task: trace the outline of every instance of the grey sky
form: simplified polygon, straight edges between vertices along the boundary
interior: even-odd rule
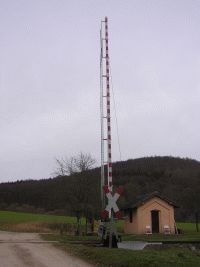
[[[99,79],[99,35],[100,21],[107,15],[109,19],[109,43],[112,72],[118,118],[122,159],[156,155],[168,155],[193,158],[200,161],[199,138],[200,126],[198,118],[200,110],[200,1],[168,0],[136,0],[104,0],[81,0],[77,1],[59,0],[0,0],[0,140],[0,181],[35,178],[48,178],[55,168],[54,158],[73,155],[81,151],[91,153],[100,163]],[[113,124],[113,161],[120,160],[116,140],[116,128]]]

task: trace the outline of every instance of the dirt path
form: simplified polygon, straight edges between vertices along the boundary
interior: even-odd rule
[[[6,232],[0,231],[0,267],[46,267],[90,267],[92,266],[78,259],[71,256],[65,252],[57,248],[48,242],[42,241],[38,234],[26,233],[16,233]]]

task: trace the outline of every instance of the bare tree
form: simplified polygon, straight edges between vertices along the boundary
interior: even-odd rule
[[[91,155],[92,154],[86,153],[85,154],[81,152],[76,156],[66,157],[65,158],[57,159],[56,160],[57,167],[55,172],[53,173],[56,175],[72,175],[76,173],[85,171],[90,169],[95,165],[96,161]]]
[[[74,158],[75,167],[77,168],[78,172],[82,172],[88,170],[92,168],[96,162],[96,160],[90,155],[92,154],[85,154],[81,152],[80,153],[76,158]]]
[[[86,175],[81,175],[83,176],[79,176],[77,183],[72,184],[70,192],[72,192],[67,196],[69,197],[68,202],[70,203],[71,207],[72,210],[77,219],[77,235],[81,234],[80,233],[80,220],[81,216],[85,216],[87,221],[89,216],[90,218],[91,216],[91,203],[89,203],[89,196],[88,191],[92,189],[93,193],[94,192],[94,188],[93,190],[91,185],[90,187],[91,179]],[[96,161],[91,155],[92,154],[84,153],[80,152],[77,156],[72,156],[67,158],[67,157],[59,159],[56,159],[57,168],[54,174],[63,176],[66,175],[72,175],[76,173],[83,172],[84,172],[90,169],[95,165]]]
[[[64,159],[58,159],[56,158],[55,160],[57,165],[56,170],[52,173],[55,175],[62,175],[62,176],[66,175],[66,171],[64,161]]]

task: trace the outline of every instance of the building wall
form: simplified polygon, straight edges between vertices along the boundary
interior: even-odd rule
[[[148,201],[139,207],[138,207],[136,212],[133,213],[132,223],[129,222],[129,218],[128,217],[125,221],[124,232],[127,233],[143,234],[146,233],[146,226],[150,226],[151,228],[151,211],[154,210],[158,210],[159,212],[159,232],[163,234],[164,225],[168,225],[170,227],[171,233],[175,233],[174,222],[174,208],[166,202],[157,197],[154,197]]]
[[[130,218],[129,213],[126,217],[124,227],[124,233],[129,234],[129,233],[136,234],[138,233],[138,227],[137,222],[138,224],[137,215],[137,209],[133,211],[132,214],[132,222],[130,222]]]

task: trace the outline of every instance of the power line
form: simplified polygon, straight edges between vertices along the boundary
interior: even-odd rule
[[[116,125],[117,134],[117,138],[119,153],[120,161],[122,160],[122,156],[120,143],[119,132],[118,122],[117,115],[116,105],[114,91],[113,82],[111,68],[111,63],[110,66],[110,76],[111,88],[113,99],[114,113]]]

